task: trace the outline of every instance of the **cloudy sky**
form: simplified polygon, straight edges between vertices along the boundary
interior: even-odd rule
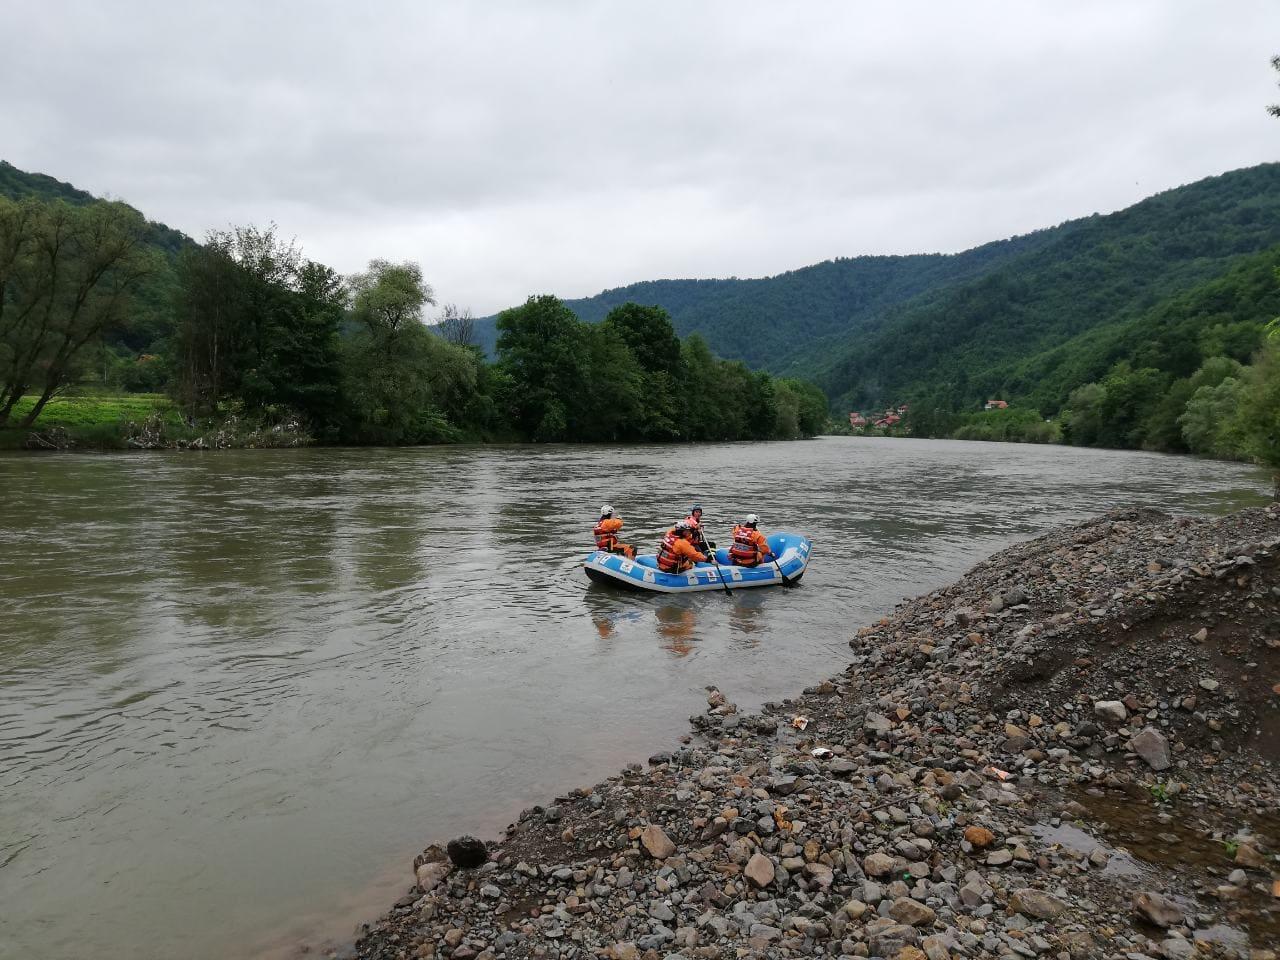
[[[353,2],[46,0],[5,5],[0,81],[0,158],[121,199],[196,237],[226,224],[275,221],[314,258],[351,273],[373,257],[419,260],[440,297],[484,314],[546,291],[571,298],[645,278],[767,275],[837,256],[955,250],[1095,212],[1116,210],[1154,192],[1235,168],[1280,159],[1280,124],[1263,109],[1280,98],[1270,57],[1280,52],[1280,4],[1276,0],[1045,2],[539,2],[384,0]]]

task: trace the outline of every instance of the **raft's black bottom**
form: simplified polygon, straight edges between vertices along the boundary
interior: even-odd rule
[[[661,592],[646,589],[627,579],[616,578],[592,567],[583,567],[590,580],[596,583],[606,584],[636,593],[650,593]]]
[[[584,570],[587,576],[592,582],[606,584],[634,592],[647,594],[664,593],[668,591],[656,591],[647,589],[628,579],[617,578],[592,567],[584,566]],[[787,577],[787,583],[793,585],[798,583],[804,575],[804,569],[798,575]],[[730,583],[729,592],[734,592],[737,588]],[[687,591],[688,592],[714,592],[712,591]],[[675,593],[681,593],[686,591],[673,591]],[[761,589],[756,587],[751,589]]]

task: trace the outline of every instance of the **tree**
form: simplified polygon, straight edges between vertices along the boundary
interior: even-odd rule
[[[1235,415],[1240,406],[1241,382],[1234,378],[1226,378],[1218,383],[1199,387],[1187,403],[1185,410],[1179,421],[1187,447],[1191,452],[1209,457],[1228,458],[1239,455],[1239,441],[1233,434]]]
[[[503,311],[497,319],[499,363],[512,383],[513,417],[525,435],[539,441],[577,440],[577,414],[582,407],[582,388],[588,382],[589,368],[586,328],[563,302],[551,295],[529,297],[523,306]]]
[[[182,405],[194,415],[214,415],[223,401],[234,400],[257,412],[288,410],[302,417],[322,433],[337,429],[341,377],[338,336],[348,297],[342,278],[329,267],[304,259],[294,242],[278,239],[274,224],[264,228],[246,226],[211,232],[203,246],[188,249],[179,257],[177,294],[179,370],[176,392]]]
[[[1275,334],[1276,325],[1272,324],[1272,338],[1266,343],[1253,363],[1242,371],[1237,405],[1233,419],[1233,436],[1239,439],[1241,453],[1273,468],[1280,469],[1280,340]],[[1277,476],[1277,494],[1280,495],[1280,476]]]
[[[251,409],[285,408],[301,416],[320,435],[333,437],[340,419],[341,379],[339,331],[345,316],[347,291],[341,277],[328,266],[305,260],[296,270],[290,285],[272,284],[266,288],[259,333],[262,346],[255,363],[243,377],[241,397]]]
[[[374,332],[384,334],[391,340],[402,330],[421,326],[423,307],[435,304],[433,289],[424,282],[420,265],[411,261],[396,264],[382,259],[370,260],[368,272],[350,277],[350,285],[353,292],[353,317]]]
[[[681,346],[667,311],[657,306],[644,306],[629,302],[611,309],[600,326],[618,339],[629,352],[640,371],[640,381],[636,386],[642,400],[637,413],[638,420],[632,433],[636,439],[661,442],[682,437],[680,393],[685,377]]]
[[[1274,104],[1268,106],[1266,109],[1269,114],[1276,117],[1280,117],[1280,104]],[[1280,56],[1276,56],[1271,59],[1271,66],[1280,73]]]
[[[633,354],[636,360],[646,372],[663,372],[676,377],[681,370],[681,343],[675,332],[669,313],[660,306],[642,306],[632,301],[611,309],[605,317],[602,325],[616,332]]]
[[[437,325],[441,337],[450,343],[464,347],[471,347],[477,345],[475,334],[475,321],[469,308],[459,309],[456,304],[449,303],[444,306],[441,317]]]
[[[370,261],[368,272],[350,278],[354,295],[351,316],[361,325],[344,346],[344,392],[349,403],[347,435],[357,441],[393,444],[439,442],[458,438],[458,429],[448,415],[459,416],[475,390],[477,360],[473,352],[449,343],[429,332],[423,324],[423,307],[434,303],[431,287],[424,282],[420,266],[414,262],[394,263],[381,259]]]
[[[0,425],[7,423],[18,400],[32,389],[40,390],[35,403],[21,423],[30,426],[56,392],[74,378],[87,347],[98,342],[105,331],[125,324],[131,297],[156,264],[143,248],[145,222],[139,213],[123,203],[96,203],[74,207],[63,202],[14,204],[0,199],[0,388]]]

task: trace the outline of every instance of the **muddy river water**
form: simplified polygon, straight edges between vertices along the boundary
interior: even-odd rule
[[[485,447],[0,457],[0,958],[212,958],[277,955],[345,936],[405,891],[415,851],[465,831],[493,837],[521,808],[671,746],[714,682],[746,709],[785,696],[842,668],[850,635],[904,598],[945,583],[1000,546],[1119,504],[1141,503],[1178,511],[1219,512],[1264,501],[1269,479],[1255,468],[1149,454],[975,443],[828,438],[809,442],[678,447]],[[801,588],[667,598],[628,595],[588,584],[579,567],[600,502],[615,503],[633,540],[651,551],[662,528],[699,499],[714,539],[726,540],[731,519],[753,510],[766,530],[792,529],[814,538],[814,560]]]

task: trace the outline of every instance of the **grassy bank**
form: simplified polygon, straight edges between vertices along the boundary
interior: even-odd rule
[[[0,450],[40,449],[53,450],[206,449],[299,446],[312,442],[296,421],[244,421],[233,412],[203,422],[189,423],[169,398],[161,394],[89,394],[62,397],[49,401],[32,427],[16,426],[37,402],[34,396],[23,397],[16,406],[9,426],[0,429]]]

